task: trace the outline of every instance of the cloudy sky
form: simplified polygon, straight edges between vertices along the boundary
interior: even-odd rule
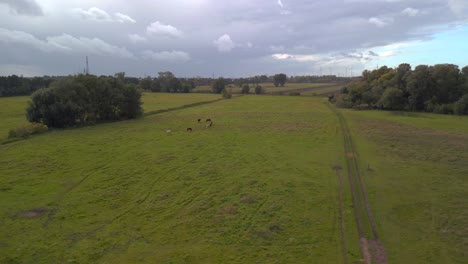
[[[283,72],[290,75],[307,74],[318,74],[357,75],[364,69],[374,68],[379,65],[395,66],[403,62],[419,64],[454,63],[464,67],[468,62],[468,0],[191,0],[66,0],[0,0],[0,74],[46,75],[64,75],[82,72],[85,65],[85,56],[89,57],[90,71],[95,74],[112,74],[121,70],[132,76],[154,76],[160,71],[170,70],[180,77],[201,76],[221,76],[232,77]]]

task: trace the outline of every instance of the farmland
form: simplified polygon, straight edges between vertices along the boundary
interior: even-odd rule
[[[56,130],[0,146],[0,263],[7,263],[115,263],[120,262],[167,263],[358,263],[362,259],[355,213],[362,214],[363,235],[371,236],[371,221],[366,219],[365,204],[353,202],[353,182],[349,180],[347,169],[355,160],[358,166],[352,169],[356,177],[361,173],[379,236],[385,248],[389,263],[465,263],[468,209],[465,201],[468,194],[468,118],[418,113],[341,110],[328,105],[325,98],[250,95],[142,117],[138,119],[74,129]],[[144,94],[143,99],[145,112],[219,99],[220,95],[202,94]],[[25,97],[0,98],[0,133],[5,136],[9,128],[26,122],[23,118]],[[198,117],[214,119],[214,126],[209,129],[197,122]],[[354,148],[349,151],[347,142],[352,138]],[[192,134],[185,131],[187,127],[193,128]]]

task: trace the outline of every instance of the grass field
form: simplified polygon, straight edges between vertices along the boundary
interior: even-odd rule
[[[260,261],[267,263],[339,263],[342,259],[340,252],[340,235],[337,215],[338,197],[337,180],[332,165],[344,166],[341,136],[336,131],[337,121],[322,99],[258,96],[246,96],[196,107],[144,117],[140,119],[76,129],[53,131],[24,140],[0,146],[0,217],[0,263],[43,263],[135,262],[158,263],[250,263]],[[215,125],[209,130],[196,123],[196,118],[211,117]],[[350,238],[355,234],[348,202],[346,211]],[[358,249],[350,244],[349,257],[358,260]],[[175,131],[169,137],[164,131],[169,128]],[[188,125],[195,130],[191,133],[184,132]]]
[[[466,238],[468,237],[468,204],[466,200],[468,196],[468,117],[463,117],[429,114],[374,111],[357,111],[345,110],[343,112],[354,133],[359,156],[371,202],[383,241],[386,247],[390,263],[468,263],[468,247]]]
[[[261,83],[260,85],[263,87],[266,93],[285,91],[292,90],[308,88],[324,86],[330,86],[336,84],[334,83],[286,83],[284,87],[275,87],[273,83]],[[195,92],[211,92],[211,86],[199,86],[194,89]],[[228,90],[233,93],[240,93],[242,89],[237,86],[233,85],[227,87]],[[250,85],[250,93],[254,93],[255,86],[254,85]]]
[[[313,95],[317,95],[326,94],[332,92],[336,92],[340,91],[341,87],[333,86],[332,87],[315,90],[313,90],[301,92],[301,95],[305,95],[308,96]]]
[[[22,125],[26,125],[28,123],[25,116],[25,111],[29,97],[25,96],[18,97],[0,97],[0,141],[8,137],[8,133],[10,129],[15,128]]]
[[[179,94],[157,93],[143,93],[142,98],[144,112],[148,112],[180,106],[198,102],[209,101],[219,99],[221,95],[211,94]],[[28,123],[25,116],[25,110],[27,106],[27,101],[29,100],[29,96],[21,96],[17,97],[0,97],[0,140],[7,138],[9,130]]]
[[[325,97],[251,96],[235,98],[144,117],[138,119],[74,129],[55,130],[23,140],[0,146],[0,263],[314,263],[362,263],[349,180],[346,175],[346,162],[350,157],[358,161],[380,237],[384,245],[390,263],[467,263],[468,211],[466,200],[468,196],[468,117],[461,117],[420,113],[338,110],[328,107]],[[219,99],[220,95],[200,94],[145,94],[143,98],[145,111],[152,111]],[[24,122],[22,106],[27,97],[0,98],[0,129],[8,131],[10,124]],[[353,153],[345,152],[339,115],[343,117],[354,143]],[[199,118],[212,118],[215,125],[209,129],[195,121]],[[165,134],[167,129],[173,129],[172,135]],[[192,134],[185,131],[187,127],[193,128]]]

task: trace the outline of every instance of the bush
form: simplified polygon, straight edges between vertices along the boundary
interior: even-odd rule
[[[451,104],[444,104],[440,105],[436,105],[434,109],[434,113],[443,114],[453,114],[453,105]]]
[[[255,88],[255,94],[263,94],[264,92],[263,87],[261,85],[257,85]]]
[[[49,128],[45,125],[40,123],[33,123],[12,129],[9,132],[8,138],[25,138],[30,136],[30,135],[43,133],[47,131],[48,129]]]
[[[299,96],[302,94],[299,92],[289,92],[288,94],[291,96]]]
[[[223,98],[227,99],[231,99],[232,98],[232,94],[230,93],[225,89],[223,89],[222,94]]]
[[[454,105],[453,109],[455,114],[460,115],[468,115],[468,94],[466,94],[460,98]]]
[[[250,90],[250,88],[249,84],[243,84],[242,86],[241,93],[244,94],[249,94]]]

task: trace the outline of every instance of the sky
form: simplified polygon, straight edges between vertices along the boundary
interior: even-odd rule
[[[83,72],[87,55],[91,74],[108,75],[123,71],[130,77],[156,76],[159,71],[171,71],[180,77],[242,77],[265,74],[269,75],[281,72],[291,75],[317,75],[334,74],[340,76],[357,76],[364,70],[386,65],[392,68],[404,62],[412,65],[427,64],[452,63],[464,68],[468,63],[468,0],[231,0],[81,0],[0,0],[0,75],[16,74],[26,76],[49,75],[68,75]]]

